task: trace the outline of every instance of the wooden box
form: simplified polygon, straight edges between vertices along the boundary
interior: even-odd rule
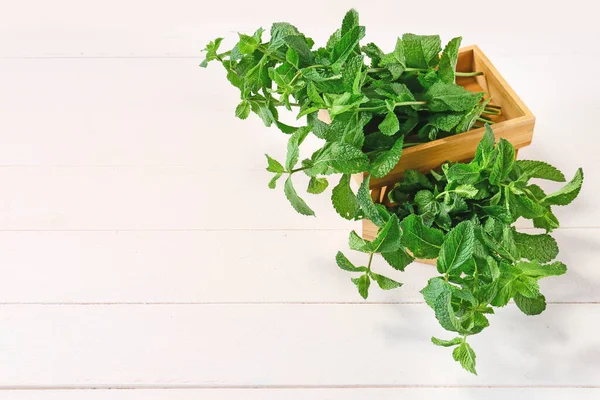
[[[489,60],[476,45],[460,49],[457,67],[457,71],[465,72],[480,71],[485,74],[474,77],[457,77],[457,83],[471,91],[484,91],[491,99],[490,104],[500,106],[502,110],[501,114],[492,118],[494,123],[492,127],[497,140],[503,138],[509,141],[517,150],[530,144],[532,140],[535,117],[506,82]],[[399,163],[389,174],[382,178],[372,178],[370,182],[371,193],[375,202],[384,202],[387,198],[387,190],[402,178],[404,171],[414,169],[426,173],[447,161],[460,162],[469,161],[474,157],[477,146],[484,133],[484,128],[478,128],[463,133],[404,149]],[[370,220],[363,220],[362,235],[365,239],[371,240],[376,236],[377,228]],[[357,174],[356,181],[362,181],[363,176]],[[433,260],[418,260],[429,263]]]

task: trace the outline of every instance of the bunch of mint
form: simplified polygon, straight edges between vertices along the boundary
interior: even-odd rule
[[[397,183],[389,193],[390,206],[374,204],[369,194],[369,177],[364,181],[355,196],[351,193],[344,194],[349,208],[356,208],[355,213],[379,225],[378,236],[372,241],[366,241],[353,231],[350,235],[349,248],[368,254],[367,266],[356,266],[340,251],[335,258],[340,269],[362,274],[352,280],[363,298],[367,298],[372,279],[384,290],[400,287],[401,283],[372,271],[372,259],[379,252],[392,268],[402,271],[414,258],[437,259],[438,277],[432,278],[421,292],[443,328],[459,335],[451,340],[431,339],[435,345],[454,347],[453,356],[466,370],[475,373],[475,353],[467,342],[468,337],[480,332],[489,325],[486,315],[494,313],[494,307],[504,307],[512,299],[520,310],[528,315],[538,315],[546,309],[545,297],[540,293],[538,282],[541,278],[565,274],[567,268],[562,262],[554,261],[558,253],[557,243],[548,233],[560,226],[551,208],[570,204],[579,194],[583,181],[583,171],[579,169],[572,180],[554,193],[546,194],[540,186],[529,182],[533,177],[564,183],[566,177],[557,169],[542,161],[516,160],[514,147],[502,138],[496,146],[491,128],[486,124],[486,132],[479,145],[474,159],[468,163],[448,163],[426,175],[416,171],[407,171],[402,181]],[[520,217],[532,220],[535,227],[544,229],[547,233],[531,234],[516,231],[513,225]]]
[[[287,23],[273,23],[269,41],[263,41],[264,29],[258,29],[253,35],[239,34],[239,41],[230,51],[218,52],[224,38],[218,38],[206,45],[206,58],[200,65],[204,67],[212,60],[224,65],[229,82],[240,90],[241,100],[234,113],[245,120],[251,112],[257,114],[267,126],[275,125],[283,132],[290,135],[287,158],[284,165],[268,156],[268,170],[274,174],[268,187],[275,188],[278,179],[285,174],[284,193],[297,212],[307,215],[315,214],[295,190],[291,175],[301,171],[311,178],[306,192],[318,195],[328,187],[328,175],[367,172],[375,177],[384,177],[399,162],[403,148],[469,130],[477,123],[489,121],[483,114],[499,114],[498,108],[490,105],[482,93],[471,92],[455,83],[455,76],[475,76],[478,72],[455,72],[461,38],[454,38],[442,49],[440,37],[406,34],[398,38],[393,52],[385,53],[374,43],[359,45],[365,34],[365,27],[359,25],[357,12],[351,9],[344,17],[341,28],[333,33],[324,47],[314,49],[314,41]],[[310,132],[324,143],[311,157],[300,161],[299,147]],[[336,201],[350,189],[343,177],[336,188],[338,195],[334,197],[334,206],[344,218],[354,219],[357,215]],[[295,111],[298,118],[306,117],[301,127],[284,124],[278,119],[281,107]],[[317,114],[321,110],[326,111],[332,119],[331,125],[320,121]]]

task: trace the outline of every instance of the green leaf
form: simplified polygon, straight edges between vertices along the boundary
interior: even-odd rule
[[[243,120],[247,118],[249,116],[250,110],[250,103],[246,100],[244,100],[236,107],[235,112],[236,117],[237,117]]]
[[[473,253],[475,240],[473,224],[469,221],[463,221],[450,231],[446,237],[441,247],[437,261],[437,271],[443,274],[456,270],[462,266],[466,261],[470,259]]]
[[[292,25],[288,23],[282,22],[272,23],[270,34],[271,38],[269,43],[268,48],[269,53],[274,53],[278,49],[285,44],[285,38],[289,36],[299,35],[300,34],[297,28]]]
[[[385,223],[384,219],[382,218],[374,204],[370,194],[370,176],[367,176],[363,181],[357,193],[357,199],[358,203],[366,218],[372,221],[375,225],[379,226],[383,226]]]
[[[420,291],[423,296],[426,303],[433,309],[435,308],[435,303],[437,299],[443,292],[447,290],[448,283],[444,281],[442,277],[437,277],[429,280],[427,286]]]
[[[310,131],[310,127],[306,126],[299,129],[291,135],[288,141],[287,150],[287,155],[285,165],[286,170],[289,171],[293,170],[298,160],[299,156],[299,147],[305,139]]]
[[[444,50],[440,59],[438,71],[438,75],[440,79],[444,82],[449,83],[455,83],[455,75],[456,67],[458,59],[458,53],[462,39],[461,37],[456,37],[449,41]]]
[[[343,253],[338,251],[336,255],[336,262],[340,269],[352,272],[362,272],[367,271],[367,267],[357,267],[352,264],[345,256]]]
[[[397,80],[402,74],[406,68],[405,62],[404,45],[401,39],[398,37],[394,51],[391,53],[381,56],[377,63],[386,68],[391,74],[393,80]]]
[[[431,338],[432,343],[438,346],[445,347],[451,347],[457,345],[458,345],[464,342],[464,339],[461,337],[456,337],[450,340],[444,340],[433,337]]]
[[[550,232],[555,229],[559,227],[559,222],[556,217],[552,212],[550,207],[548,206],[545,213],[541,217],[533,219],[534,227],[544,229],[548,232]]]
[[[433,308],[437,319],[441,326],[446,330],[465,334],[466,332],[461,326],[452,306],[452,290],[450,284],[443,282],[442,289],[439,294],[435,299]]]
[[[275,173],[281,173],[286,172],[284,168],[279,162],[272,158],[267,154],[265,154],[265,155],[267,159],[268,165],[266,169],[267,171]]]
[[[369,246],[369,242],[358,235],[355,231],[351,231],[350,235],[349,236],[349,246],[351,250],[352,250],[369,253],[370,252],[364,249]]]
[[[382,256],[391,267],[397,270],[404,271],[405,267],[414,261],[414,257],[408,254],[404,248],[402,246],[396,250],[391,252],[381,252]]]
[[[358,46],[359,42],[365,35],[365,28],[362,26],[355,26],[343,35],[339,41],[335,44],[332,50],[330,60],[332,63],[331,68],[334,73],[339,73],[343,64],[354,49]]]
[[[256,39],[252,36],[248,36],[248,35],[238,33],[240,39],[238,45],[237,44],[239,51],[243,54],[252,54],[257,48],[259,44]]]
[[[291,47],[290,46],[286,52],[286,61],[292,65],[296,68],[299,68],[300,64],[300,57],[298,52]]]
[[[463,117],[463,113],[433,113],[428,118],[428,123],[439,130],[446,132],[451,132],[454,127],[461,121]]]
[[[311,177],[308,185],[307,192],[313,194],[319,194],[326,190],[328,186],[328,182],[326,178],[323,178]]]
[[[404,138],[402,135],[394,144],[390,149],[379,154],[371,163],[369,168],[369,172],[372,176],[376,178],[380,178],[386,176],[398,163],[400,159],[402,153]]]
[[[366,300],[368,296],[368,292],[370,284],[370,280],[369,276],[366,274],[358,278],[353,278],[351,279],[358,289],[359,294]]]
[[[455,348],[453,352],[453,356],[454,360],[459,362],[464,369],[476,375],[477,375],[476,368],[476,354],[467,342],[462,342],[459,346]]]
[[[471,185],[467,185],[463,184],[458,186],[454,189],[453,188],[454,192],[455,193],[463,197],[468,198],[470,199],[475,197],[478,193],[478,189]]]
[[[343,19],[341,31],[341,35],[343,36],[344,35],[354,28],[358,26],[359,22],[359,17],[358,12],[354,9],[350,9],[345,15]]]
[[[383,121],[378,126],[379,130],[384,134],[390,136],[395,134],[399,129],[399,121],[397,117],[393,111],[389,111]]]
[[[339,215],[346,219],[352,220],[358,218],[360,211],[360,206],[355,195],[350,186],[350,180],[351,178],[349,174],[344,174],[340,179],[339,183],[333,188],[331,200],[334,208]]]
[[[303,35],[299,34],[300,35],[289,35],[284,38],[285,43],[290,47],[288,48],[294,50],[298,56],[298,65],[305,66],[313,64],[313,55],[308,44],[306,39]],[[295,57],[292,55],[292,61],[295,61]]]
[[[501,138],[497,146],[497,156],[491,169],[489,180],[492,185],[497,185],[504,181],[513,168],[515,161],[515,148],[505,139]]]
[[[389,290],[397,288],[403,285],[401,283],[393,280],[387,277],[371,272],[370,271],[370,275],[372,279],[376,281],[379,287],[383,290]]]
[[[561,262],[556,262],[549,264],[541,264],[536,261],[525,262],[523,261],[516,264],[516,267],[520,270],[523,275],[536,279],[540,279],[545,277],[554,276],[558,276],[562,275],[566,272],[567,268],[565,264]]]
[[[533,260],[544,263],[553,260],[558,254],[559,249],[557,243],[554,238],[547,234],[536,234],[532,235],[518,232],[514,232],[513,234],[517,248],[517,250],[522,258]]]
[[[523,160],[517,160],[516,163],[521,173],[521,178],[527,180],[531,178],[539,178],[559,182],[565,182],[566,179],[563,173],[554,167],[547,163],[541,161]]]
[[[376,44],[372,43],[368,43],[367,45],[361,47],[361,51],[365,54],[371,59],[371,66],[373,67],[377,67],[384,56],[383,52]]]
[[[541,294],[534,298],[529,298],[517,293],[514,298],[515,302],[518,307],[524,314],[529,315],[538,315],[542,313],[546,308],[546,302],[545,297]]]
[[[402,233],[400,229],[398,217],[394,214],[392,214],[383,227],[379,229],[377,236],[370,244],[368,247],[368,251],[373,253],[378,252],[393,252],[397,250],[401,247],[401,240]]]
[[[441,41],[439,35],[427,36],[416,35],[408,33],[402,36],[402,41],[404,45],[404,49],[407,66],[415,68],[428,68],[437,66],[439,60],[438,56],[441,51]]]
[[[278,179],[282,176],[282,173],[276,173],[273,177],[268,184],[268,187],[271,189],[275,189],[276,187],[276,183]]]
[[[583,171],[580,167],[576,173],[573,179],[562,188],[555,192],[546,196],[542,201],[542,204],[547,205],[557,205],[562,206],[567,205],[573,201],[577,196],[580,192],[583,181]]]
[[[329,144],[323,149],[313,161],[316,167],[320,164],[328,165],[332,167],[337,171],[341,173],[348,174],[359,173],[367,170],[369,163],[368,157],[359,149],[347,143],[335,142]]]
[[[314,211],[307,205],[303,199],[299,197],[295,190],[293,186],[291,174],[287,179],[284,185],[284,192],[286,197],[289,201],[293,207],[298,213],[309,216],[315,216]]]
[[[414,256],[418,258],[431,259],[436,258],[444,241],[444,236],[443,232],[437,229],[428,227],[424,225],[421,217],[413,214],[404,219],[400,224],[403,232],[402,239],[402,244],[408,248]]]
[[[218,55],[217,53],[221,43],[223,40],[223,38],[217,38],[213,41],[209,42],[206,46],[202,51],[203,51],[207,52],[205,60],[202,61],[200,65],[201,67],[206,68],[208,64],[208,62],[218,59]]]
[[[272,125],[276,120],[275,115],[274,117],[272,110],[265,103],[254,101],[250,101],[251,110],[257,114],[262,120],[264,124],[268,127]]]
[[[484,168],[486,168],[490,164],[493,155],[495,143],[494,134],[489,124],[485,124],[485,132],[477,148],[475,158],[473,160]]]
[[[477,164],[473,163],[467,164],[454,164],[447,170],[445,174],[449,182],[455,182],[459,184],[475,184],[480,178],[480,168]]]
[[[442,82],[441,81],[432,85],[425,93],[424,97],[427,102],[427,108],[432,112],[457,111],[468,111],[474,108],[480,101],[483,93],[475,93],[467,90],[461,86]]]

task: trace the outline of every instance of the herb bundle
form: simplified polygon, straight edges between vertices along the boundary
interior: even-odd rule
[[[268,126],[275,125],[283,132],[290,135],[287,158],[284,165],[268,156],[268,171],[275,173],[268,186],[275,189],[277,180],[285,173],[284,193],[297,212],[307,215],[315,214],[296,191],[292,181],[293,174],[301,171],[311,178],[306,192],[314,194],[322,193],[328,186],[327,176],[335,173],[348,174],[367,172],[375,177],[384,177],[399,162],[403,148],[469,130],[477,123],[489,121],[483,114],[499,114],[498,108],[488,105],[483,93],[471,92],[455,83],[456,75],[471,76],[481,74],[477,72],[455,72],[461,38],[454,38],[442,50],[440,37],[406,34],[398,38],[393,52],[385,53],[374,43],[359,45],[365,34],[365,27],[359,25],[357,12],[351,9],[343,19],[342,26],[331,35],[325,47],[314,49],[314,41],[287,23],[273,23],[269,41],[263,42],[264,29],[260,28],[252,35],[239,34],[239,42],[230,50],[218,53],[223,38],[218,38],[206,45],[206,58],[200,65],[204,67],[211,61],[220,62],[225,68],[229,82],[240,90],[241,100],[234,113],[245,120],[252,110]],[[299,161],[299,147],[310,132],[323,141],[323,145],[309,158]],[[279,121],[280,108],[296,111],[298,119],[305,117],[306,124],[297,128]],[[338,197],[333,197],[334,206],[344,218],[353,219],[357,216],[337,203]],[[320,121],[317,113],[322,110],[326,111],[332,120],[331,125]],[[344,178],[336,191],[349,191]]]
[[[276,23],[271,26],[269,42],[262,42],[263,28],[250,35],[240,34],[238,43],[229,51],[219,53],[222,37],[206,45],[206,57],[201,66],[215,60],[224,66],[229,82],[240,90],[241,100],[235,111],[236,116],[244,120],[254,111],[268,127],[274,125],[289,136],[286,160],[282,163],[267,155],[267,170],[273,174],[269,187],[274,189],[279,179],[285,174],[284,193],[296,211],[305,215],[315,214],[296,191],[291,177],[299,171],[310,176],[307,193],[318,194],[327,190],[329,175],[342,174],[331,195],[334,208],[343,218],[354,220],[368,219],[380,228],[374,241],[363,240],[354,230],[350,235],[349,248],[368,255],[366,264],[357,266],[340,251],[335,258],[340,269],[359,274],[352,279],[362,297],[367,298],[372,280],[383,290],[398,288],[403,284],[371,270],[375,255],[380,254],[392,268],[402,271],[416,258],[436,260],[439,276],[431,279],[421,292],[443,328],[458,335],[450,340],[431,338],[435,345],[454,348],[453,357],[467,370],[475,374],[475,354],[466,339],[490,325],[486,316],[513,300],[526,315],[540,314],[547,305],[537,283],[541,278],[565,274],[566,266],[555,259],[558,253],[557,242],[548,234],[559,225],[551,207],[568,205],[579,193],[583,180],[582,169],[560,190],[550,194],[530,181],[533,177],[565,183],[564,174],[542,161],[515,160],[515,148],[503,138],[496,144],[487,116],[500,114],[499,108],[488,104],[485,94],[471,92],[454,82],[458,75],[475,76],[480,72],[455,72],[461,38],[452,39],[442,51],[440,36],[402,35],[392,52],[384,53],[374,42],[360,46],[366,29],[359,25],[357,12],[351,9],[343,19],[342,26],[329,39],[325,47],[314,49],[314,42],[288,23]],[[404,148],[442,137],[463,132],[484,124],[487,129],[470,163],[447,163],[427,174],[411,170],[388,193],[386,205],[373,203],[369,189],[370,177],[380,178],[388,174],[397,164]],[[322,140],[322,147],[300,162],[300,147],[310,133]],[[541,235],[517,232],[513,225],[518,218],[531,219],[535,227],[547,231]],[[296,110],[302,126],[291,126],[279,121],[279,110]],[[356,195],[350,186],[351,174],[368,172]],[[319,111],[327,112],[333,121],[328,124],[318,119]]]
[[[559,170],[542,161],[516,160],[514,147],[502,138],[496,146],[491,128],[486,124],[486,132],[478,147],[475,158],[469,163],[443,164],[439,172],[433,171],[428,175],[412,170],[406,172],[403,180],[397,183],[389,194],[391,205],[374,204],[369,194],[369,177],[363,182],[355,197],[356,205],[364,216],[379,226],[378,235],[373,241],[366,241],[353,231],[349,239],[350,249],[369,254],[366,266],[356,266],[340,251],[335,258],[340,269],[362,274],[352,280],[363,298],[367,298],[372,279],[383,290],[398,288],[402,284],[372,271],[372,259],[379,252],[392,268],[402,271],[414,258],[437,259],[438,277],[432,278],[421,292],[443,328],[459,335],[451,340],[431,339],[435,345],[454,348],[453,357],[467,370],[475,374],[475,353],[467,342],[468,336],[479,333],[490,324],[485,314],[494,314],[494,307],[504,307],[512,299],[520,310],[528,315],[538,315],[546,309],[545,297],[540,293],[538,282],[541,278],[565,274],[567,268],[562,262],[554,261],[558,253],[557,243],[548,233],[559,226],[551,206],[565,206],[579,195],[584,174],[580,168],[572,180],[555,193],[547,194],[537,185],[529,182],[533,177],[564,183],[565,177]],[[521,217],[532,220],[535,227],[545,229],[545,234],[529,234],[517,231],[512,225]]]

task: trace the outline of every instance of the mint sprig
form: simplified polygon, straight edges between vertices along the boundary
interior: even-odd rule
[[[426,175],[413,171],[407,171],[403,180],[395,184],[389,195],[391,203],[388,207],[373,203],[368,193],[368,178],[357,193],[357,201],[365,218],[373,219],[379,227],[378,235],[373,242],[366,241],[353,232],[350,237],[350,248],[368,254],[369,262],[360,281],[356,281],[361,297],[368,296],[368,279],[375,279],[371,273],[371,264],[379,252],[392,268],[402,270],[413,261],[412,255],[419,258],[437,258],[438,277],[432,278],[421,292],[443,328],[461,335],[451,340],[431,338],[435,345],[454,348],[453,357],[467,370],[476,374],[476,356],[466,339],[490,326],[486,315],[494,312],[494,307],[505,307],[512,299],[519,309],[527,315],[538,315],[546,309],[546,300],[538,284],[539,279],[565,274],[566,266],[555,259],[559,253],[557,242],[548,234],[559,225],[551,210],[552,205],[567,205],[580,193],[584,174],[580,168],[572,180],[562,188],[547,196],[539,186],[530,183],[531,178],[564,181],[562,173],[548,164],[536,161],[514,161],[514,147],[502,138],[496,145],[491,128],[486,124],[486,132],[479,145],[475,159],[468,163],[446,163],[438,170]],[[548,232],[532,234],[517,231],[513,225],[518,218],[531,219]]]
[[[266,126],[275,126],[286,135],[309,131],[323,141],[322,146],[298,166],[301,140],[290,140],[285,171],[274,172],[268,187],[274,188],[280,175],[302,171],[313,179],[307,189],[308,193],[318,194],[325,186],[322,175],[368,172],[375,177],[386,176],[397,164],[404,148],[471,129],[482,113],[498,114],[498,109],[487,108],[482,93],[473,93],[455,83],[455,76],[480,74],[455,72],[461,38],[453,38],[442,51],[440,36],[434,35],[426,36],[407,33],[398,38],[392,52],[386,53],[373,43],[361,46],[366,33],[355,10],[350,10],[343,19],[341,28],[332,34],[325,46],[317,48],[313,40],[288,23],[280,22],[272,24],[267,41],[265,31],[261,27],[252,34],[238,34],[237,42],[230,50],[222,51],[223,38],[217,38],[205,47],[206,58],[200,65],[205,68],[211,62],[218,62],[226,69],[226,77],[233,86],[239,89],[241,100],[234,110],[237,118],[246,119],[251,112],[259,116]],[[293,112],[298,119],[306,116],[306,125],[299,127],[281,122],[280,113],[283,109]],[[286,195],[296,210],[307,214],[307,208],[299,205],[299,194],[293,195],[288,182]],[[318,112],[326,112],[333,121],[329,125],[318,120]]]

